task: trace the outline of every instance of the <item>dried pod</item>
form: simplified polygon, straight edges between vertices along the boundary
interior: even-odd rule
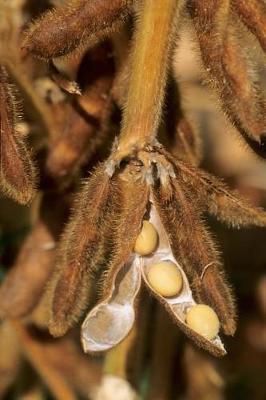
[[[18,103],[15,97],[15,90],[10,81],[9,76],[5,67],[0,65],[0,130],[1,150],[0,161],[1,165],[0,178],[1,189],[12,198],[22,204],[26,204],[31,201],[35,193],[35,184],[36,176],[33,164],[29,153],[24,142],[24,140],[16,129],[16,124],[18,121],[19,112],[18,111]]]
[[[116,103],[121,109],[124,107],[126,100],[128,91],[128,87],[130,72],[130,59],[129,54],[126,54],[126,55],[117,72],[114,80],[112,89],[111,93],[113,98]]]
[[[60,252],[61,256],[58,263],[58,269],[52,283],[54,293],[53,296],[52,317],[49,330],[55,335],[61,335],[76,321],[87,306],[93,288],[91,288],[93,278],[102,281],[102,288],[103,296],[110,291],[109,285],[113,277],[126,261],[130,254],[140,227],[146,204],[147,191],[143,190],[145,185],[134,181],[134,173],[131,182],[127,182],[127,174],[131,172],[126,170],[121,174],[110,179],[104,170],[104,166],[102,164],[86,184],[77,201],[77,211],[73,215],[64,235]],[[130,228],[126,223],[129,219],[131,221]]]
[[[50,285],[51,296],[53,297],[52,311],[50,326],[50,330],[53,335],[58,336],[64,334],[73,323],[78,319],[88,303],[92,291],[91,284],[91,275],[99,261],[103,259],[104,249],[100,249],[103,245],[103,237],[101,226],[108,212],[112,212],[110,208],[112,202],[110,198],[112,186],[109,178],[104,171],[104,166],[100,165],[88,181],[84,185],[76,201],[76,209],[73,213],[62,239],[58,259],[56,270]]]
[[[232,0],[232,5],[242,21],[251,32],[255,35],[259,42],[263,50],[266,51],[266,29],[265,25],[266,15],[266,5],[264,1],[258,0],[244,1],[246,0]]]
[[[47,60],[68,54],[80,46],[85,45],[93,45],[102,40],[120,27],[131,11],[132,0],[115,0],[111,2],[107,2],[104,0],[93,0],[88,2],[85,0],[75,0],[69,2],[61,7],[56,8],[52,11],[47,11],[39,20],[35,21],[26,34],[23,46],[26,50],[32,53],[36,56]]]
[[[223,346],[219,338],[215,337],[213,340],[209,340],[190,329],[186,323],[186,310],[190,307],[196,304],[194,299],[186,276],[174,256],[170,247],[166,232],[161,222],[155,207],[151,202],[149,206],[145,201],[141,203],[145,207],[141,214],[143,215],[146,208],[149,216],[149,220],[159,233],[159,243],[158,247],[154,253],[142,257],[137,254],[132,252],[134,248],[134,243],[130,239],[128,243],[124,243],[123,238],[127,237],[126,232],[122,232],[120,245],[114,256],[111,260],[108,271],[104,273],[104,285],[103,294],[100,301],[88,314],[82,326],[82,342],[85,351],[101,351],[109,349],[121,341],[128,333],[132,327],[135,317],[134,306],[135,308],[135,299],[140,287],[140,275],[142,275],[146,283],[155,295],[165,306],[181,329],[199,344],[216,355],[221,355],[225,353]],[[149,284],[149,274],[150,266],[165,260],[165,261],[174,263],[178,269],[178,274],[182,274],[182,288],[181,293],[171,297],[164,297]],[[140,228],[141,213],[135,220]],[[135,234],[135,241],[137,238],[137,231]],[[133,219],[127,219],[133,222]],[[130,194],[132,197],[132,190]]]
[[[148,197],[148,188],[146,184],[141,182],[138,173],[138,167],[133,165],[128,166],[125,170],[118,174],[114,177],[120,185],[122,194],[121,199],[121,206],[113,222],[118,221],[115,233],[115,245],[113,251],[113,255],[110,260],[106,262],[106,269],[102,278],[101,299],[98,304],[90,311],[83,324],[82,331],[82,338],[83,346],[85,351],[96,351],[105,350],[120,342],[128,333],[132,327],[135,318],[134,313],[134,302],[140,286],[140,272],[138,261],[135,263],[131,256],[146,208]],[[130,225],[126,222],[130,220]]]
[[[114,181],[120,189],[121,196],[118,211],[114,216],[115,228],[115,245],[113,249],[113,255],[109,263],[106,263],[106,269],[104,273],[101,290],[103,296],[109,292],[114,277],[127,261],[131,254],[136,242],[136,240],[141,228],[143,218],[147,208],[147,204],[149,196],[149,188],[146,182],[142,178],[142,171],[139,161],[135,163],[134,161],[123,167],[121,171],[114,175]]]
[[[187,6],[194,24],[199,42],[202,58],[209,81],[218,94],[221,101],[222,107],[232,123],[238,130],[245,140],[256,153],[265,158],[266,154],[265,148],[266,136],[265,132],[266,124],[265,116],[266,102],[262,92],[254,79],[255,74],[251,66],[243,49],[238,40],[235,27],[228,17],[229,9],[229,1],[217,0],[207,3],[193,0],[189,2]]]
[[[266,214],[265,210],[253,206],[236,191],[230,190],[222,180],[214,176],[203,170],[194,167],[182,161],[174,159],[170,154],[163,151],[163,154],[175,165],[176,169],[175,171],[179,178],[182,185],[187,187],[191,195],[194,193],[194,201],[198,203],[199,208],[204,212],[206,211],[229,226],[236,228],[243,226],[247,226],[254,225],[263,227],[266,223]],[[196,187],[198,190],[194,191]]]
[[[139,264],[139,260],[130,259],[122,269],[114,276],[114,280],[107,296],[98,303],[89,313],[84,321],[82,326],[81,337],[83,348],[85,352],[94,352],[107,350],[118,344],[125,338],[132,328],[135,320],[135,300],[140,288],[141,276]]]
[[[174,79],[170,77],[167,88],[165,103],[166,111],[164,128],[165,132],[162,139],[165,144],[165,146],[172,155],[177,158],[188,162],[196,166],[200,164],[202,156],[201,143],[197,130],[192,126],[182,108],[180,95],[177,84]]]
[[[78,197],[77,208],[66,230],[61,247],[61,260],[53,283],[53,313],[50,329],[53,334],[61,335],[78,319],[89,304],[89,289],[93,292],[92,279],[97,280],[99,301],[89,312],[82,326],[82,341],[84,350],[90,352],[106,350],[118,344],[129,332],[133,325],[135,317],[136,297],[140,287],[141,274],[148,287],[164,306],[181,329],[199,345],[217,356],[226,353],[218,334],[205,335],[190,327],[187,321],[187,311],[199,302],[209,306],[217,313],[223,331],[231,336],[234,332],[236,319],[234,304],[229,288],[226,283],[215,246],[199,215],[204,211],[202,193],[206,198],[207,185],[210,193],[226,195],[231,200],[231,195],[226,192],[225,187],[209,175],[182,161],[177,161],[161,147],[150,147],[146,150],[139,152],[137,157],[123,162],[111,177],[106,174],[109,169],[109,161],[98,168]],[[153,282],[149,274],[154,265],[163,265],[171,263],[175,277],[180,277],[178,291],[166,291]],[[143,219],[158,233],[158,244],[144,255],[137,254],[136,247],[141,232]],[[255,214],[259,220],[264,212],[243,207],[241,213],[235,216],[235,222],[250,219]],[[169,289],[168,275],[164,281],[164,288]]]
[[[46,283],[50,277],[54,266],[55,254],[55,242],[53,236],[44,222],[40,221],[36,225],[23,243],[14,265],[7,274],[0,288],[0,313],[1,317],[10,318],[17,318],[27,315],[38,303],[43,293]]]
[[[175,196],[169,200],[165,195],[163,186],[156,191],[153,191],[157,209],[169,236],[171,247],[175,256],[186,272],[193,285],[198,301],[209,304],[217,312],[223,328],[227,334],[233,334],[235,329],[235,313],[234,304],[229,290],[221,277],[221,272],[219,267],[220,263],[215,247],[209,235],[198,216],[195,208],[191,206],[190,198],[187,197],[185,188],[181,188],[177,182],[173,180],[175,192]],[[210,264],[210,269],[213,273],[213,280],[211,287],[205,284],[206,277],[205,272]]]
[[[56,179],[62,179],[71,174],[71,177],[84,162],[86,158],[89,144],[95,132],[95,126],[89,124],[83,116],[71,105],[67,104],[64,110],[67,112],[62,131],[59,136],[50,141],[46,163],[46,168],[50,176]]]
[[[174,246],[172,243],[172,235],[168,232],[169,224],[161,214],[163,205],[162,204],[158,206],[158,196],[156,200],[151,197],[151,206],[149,214],[149,219],[155,226],[159,233],[159,245],[155,253],[150,256],[141,258],[141,266],[143,279],[149,288],[158,299],[165,307],[172,317],[174,321],[186,335],[193,339],[197,344],[217,356],[225,354],[225,350],[219,337],[217,335],[214,339],[210,340],[199,334],[188,326],[186,322],[186,318],[187,310],[196,304],[192,292],[188,279],[184,271],[184,266],[179,263],[175,254]],[[162,261],[171,262],[175,264],[179,272],[182,276],[182,288],[181,292],[174,296],[170,297],[166,297],[162,296],[150,286],[148,278],[149,266]],[[193,280],[192,282],[192,289],[193,287]]]

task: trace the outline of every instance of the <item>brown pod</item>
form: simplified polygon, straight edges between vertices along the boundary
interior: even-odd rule
[[[134,163],[130,163],[122,172],[118,171],[119,172],[113,176],[120,190],[121,196],[121,202],[119,212],[115,218],[116,223],[117,222],[115,231],[116,243],[112,260],[107,266],[104,278],[102,289],[103,295],[107,289],[108,292],[112,280],[115,273],[126,263],[132,252],[138,235],[140,233],[143,217],[146,211],[149,194],[149,189],[147,184],[141,178],[141,174],[138,165],[134,165]]]
[[[113,178],[120,189],[121,195],[120,202],[120,206],[116,214],[110,223],[115,225],[115,240],[112,259],[106,260],[106,268],[103,275],[100,278],[100,302],[89,313],[84,322],[82,328],[82,342],[85,351],[102,351],[112,347],[123,339],[128,333],[132,327],[135,318],[134,305],[135,299],[140,287],[140,276],[139,261],[135,263],[132,254],[135,242],[138,234],[141,228],[141,224],[147,205],[149,191],[147,185],[141,181],[138,169],[134,164],[129,164],[125,169],[116,173]]]
[[[244,226],[254,225],[262,227],[266,225],[266,212],[261,208],[253,206],[236,191],[231,190],[222,180],[201,169],[196,168],[180,160],[177,160],[171,157],[169,153],[164,152],[165,156],[176,166],[176,173],[182,184],[186,186],[191,196],[194,191],[193,201],[197,202],[199,208],[215,216],[220,221],[227,224],[229,226],[237,228]]]
[[[197,130],[191,125],[182,108],[180,92],[179,92],[177,84],[174,79],[170,77],[167,88],[165,103],[165,107],[166,109],[164,119],[165,120],[164,127],[165,132],[163,139],[168,150],[174,157],[188,162],[196,166],[200,164],[202,156],[201,143]]]
[[[209,2],[201,2],[194,0],[189,2],[187,6],[194,24],[200,47],[203,63],[210,83],[219,96],[222,108],[232,123],[250,146],[256,153],[265,158],[266,156],[266,121],[265,117],[266,103],[265,97],[254,79],[255,73],[242,46],[239,44],[235,24],[230,19],[229,10],[230,8],[229,1],[217,0]]]
[[[33,228],[31,232],[23,243],[17,258],[13,266],[6,276],[0,288],[0,316],[7,318],[16,318],[28,315],[38,303],[44,291],[44,288],[51,274],[54,267],[55,255],[55,243],[54,238],[47,226],[43,221],[39,221]]]
[[[173,322],[177,324],[180,329],[199,346],[216,356],[221,356],[226,354],[223,344],[218,334],[211,338],[205,336],[203,332],[196,327],[190,326],[187,322],[187,314],[189,309],[197,305],[192,293],[193,283],[190,285],[183,266],[179,263],[175,254],[171,247],[171,237],[167,231],[164,221],[161,217],[161,212],[152,194],[150,198],[149,215],[149,220],[156,228],[159,233],[159,245],[155,252],[149,256],[139,257],[141,271],[144,281],[153,294],[164,306],[172,318]],[[168,296],[169,293],[163,293],[159,290],[150,284],[149,277],[151,266],[164,263],[171,264],[176,270],[175,276],[180,277],[178,291]],[[169,286],[169,280],[164,280],[164,288],[166,283],[168,287],[172,287],[172,282]],[[182,287],[180,284],[182,280]]]
[[[32,25],[26,33],[23,45],[23,48],[32,53],[36,56],[45,59],[50,59],[69,54],[71,52],[81,45],[86,44],[95,44],[102,40],[120,27],[131,11],[132,0],[112,0],[111,2],[104,0],[75,0],[69,2],[61,7],[58,7],[51,11],[48,11],[36,21]]]
[[[5,67],[0,64],[0,122],[1,134],[0,139],[1,147],[0,164],[1,162],[0,179],[1,189],[10,197],[22,204],[26,204],[31,201],[35,193],[36,175],[29,151],[26,146],[24,139],[16,129],[16,125],[20,113],[18,110],[18,103],[15,97],[15,90],[10,81],[8,73]]]
[[[113,212],[113,193],[116,189],[105,172],[104,165],[100,165],[86,182],[77,197],[72,215],[63,235],[59,247],[57,264],[55,272],[51,280],[49,290],[52,297],[52,304],[50,326],[51,333],[55,336],[61,336],[79,319],[82,313],[86,308],[94,290],[93,279],[93,274],[98,271],[98,264],[102,262],[103,257],[107,256],[102,229],[103,224],[108,214]]]
[[[212,286],[207,286],[203,280],[205,268],[210,264],[218,266],[220,262],[212,240],[197,215],[194,208],[191,207],[190,200],[185,196],[186,189],[180,187],[175,180],[174,183],[176,196],[170,201],[166,201],[163,188],[153,192],[158,212],[167,232],[172,250],[177,260],[179,260],[194,287],[197,300],[201,302],[205,302],[214,308],[218,315],[224,330],[227,334],[233,334],[235,329],[235,311],[234,304],[229,290],[225,283],[217,273],[217,269],[213,269],[215,276],[213,277]],[[201,297],[204,296],[204,301]]]
[[[265,24],[266,16],[266,6],[265,1],[257,0],[248,0],[250,1],[242,0],[232,0],[232,5],[238,15],[242,21],[246,26],[255,36],[259,42],[263,50],[266,51],[266,28]]]

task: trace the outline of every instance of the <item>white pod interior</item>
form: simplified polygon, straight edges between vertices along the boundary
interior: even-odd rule
[[[85,352],[94,352],[108,350],[116,345],[125,338],[130,331],[134,323],[135,319],[134,301],[139,291],[141,282],[140,259],[136,256],[132,256],[122,269],[118,272],[114,279],[110,293],[107,298],[98,304],[91,310],[82,324],[81,335],[82,346]]]

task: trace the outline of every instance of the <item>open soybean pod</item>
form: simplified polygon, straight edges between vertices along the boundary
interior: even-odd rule
[[[188,281],[186,275],[174,256],[170,247],[166,232],[161,222],[158,214],[152,201],[150,201],[144,218],[148,218],[159,234],[159,242],[157,248],[149,255],[141,256],[133,251],[133,247],[127,261],[121,264],[120,268],[113,277],[112,283],[106,295],[88,314],[82,326],[82,341],[83,347],[86,352],[95,352],[107,350],[113,347],[125,338],[133,326],[135,318],[136,297],[140,288],[141,277],[158,300],[162,303],[178,325],[185,334],[190,337],[199,345],[217,356],[225,354],[225,350],[219,336],[217,336],[210,340],[190,328],[186,321],[186,316],[187,310],[196,304]],[[173,263],[182,277],[182,290],[175,296],[167,297],[163,296],[156,290],[151,285],[149,281],[149,270],[150,266],[163,260]]]
[[[100,299],[98,303],[88,314],[82,326],[82,343],[85,351],[94,351],[107,350],[120,342],[128,334],[132,327],[135,319],[135,299],[139,291],[141,278],[140,265],[138,257],[133,254],[133,250],[141,225],[146,209],[149,189],[146,183],[141,181],[138,171],[138,166],[129,164],[124,171],[116,173],[113,178],[121,191],[121,201],[120,208],[117,213],[114,220],[116,224],[115,230],[116,238],[112,256],[107,261],[103,272],[100,277]]]
[[[141,259],[141,263],[142,275],[145,282],[155,296],[165,307],[170,314],[173,320],[185,334],[196,342],[200,346],[217,356],[224,355],[226,352],[219,336],[217,334],[212,340],[208,339],[194,330],[190,328],[186,321],[186,316],[189,309],[197,304],[195,300],[187,277],[182,267],[174,255],[172,251],[166,230],[156,208],[156,204],[151,196],[151,206],[149,214],[149,220],[155,227],[159,233],[159,243],[156,252],[147,257]],[[170,297],[166,297],[161,295],[150,285],[148,277],[149,268],[150,266],[163,260],[174,264],[182,278],[182,287],[178,294]]]

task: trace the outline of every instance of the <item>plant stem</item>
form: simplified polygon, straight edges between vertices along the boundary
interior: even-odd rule
[[[131,73],[129,82],[128,95],[126,106],[123,116],[122,128],[118,146],[118,153],[120,158],[127,156],[135,149],[141,149],[155,138],[157,129],[160,119],[167,74],[167,68],[173,42],[173,34],[177,9],[180,1],[176,0],[143,0],[143,4],[140,12],[140,16],[137,22],[136,30],[131,58]]]

